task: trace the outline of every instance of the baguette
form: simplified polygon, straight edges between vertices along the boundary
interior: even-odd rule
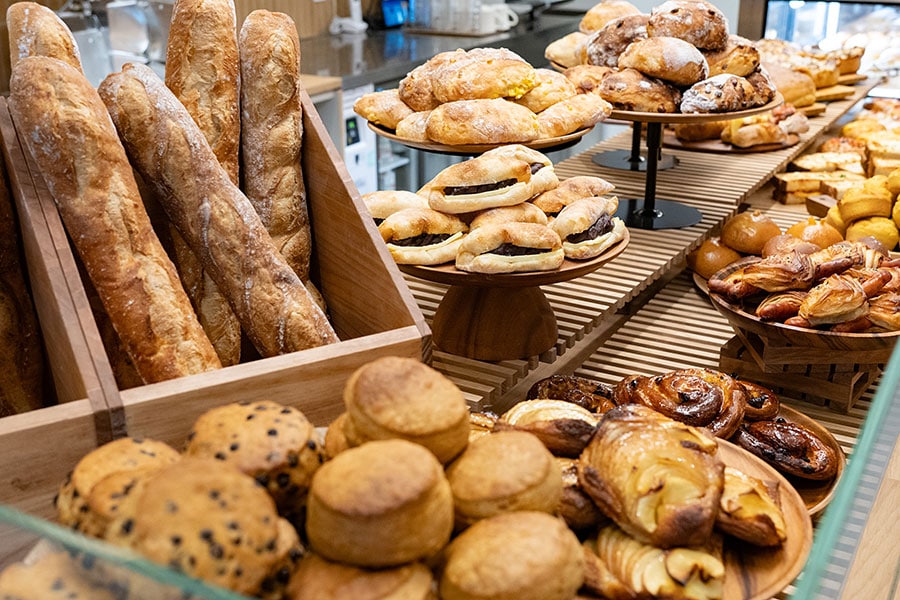
[[[44,56],[61,60],[83,73],[83,69],[77,44],[70,30],[65,24],[51,9],[33,2],[19,2],[9,6],[7,10],[7,23],[9,35],[10,62],[13,69],[19,60],[28,56]]]
[[[139,194],[131,168],[116,131],[96,91],[79,71],[58,60],[42,56],[21,59],[11,75],[9,107],[22,140],[37,164],[58,207],[67,230],[115,328],[145,383],[151,383],[219,368],[220,362],[193,312],[175,270],[153,230]]]
[[[235,185],[239,184],[240,102],[240,73],[237,41],[235,8],[232,0],[178,0],[174,3],[167,48],[166,84],[187,109],[211,146],[216,157]],[[170,227],[175,259],[181,278],[205,331],[210,338],[223,364],[229,366],[239,362],[241,353],[240,324],[213,280],[203,271],[200,262],[174,227]]]
[[[304,283],[308,280],[312,247],[305,188],[301,163],[301,150],[303,134],[300,71],[300,45],[295,23],[288,15],[256,9],[246,18],[240,32],[240,54],[242,89],[241,141],[244,170],[244,190],[284,258]]]
[[[314,302],[303,284],[278,251],[250,202],[230,180],[190,115],[148,66],[131,64],[104,79],[99,90],[135,166],[147,184],[153,187],[166,212],[225,295],[248,336],[263,356],[292,352],[339,341],[324,313]]]

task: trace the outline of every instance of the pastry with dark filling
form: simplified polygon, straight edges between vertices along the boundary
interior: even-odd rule
[[[564,252],[567,258],[578,260],[584,260],[596,257],[625,237],[626,227],[623,221],[614,215],[618,205],[617,197],[596,197],[577,200],[564,208],[550,226],[561,238]]]
[[[565,257],[560,238],[553,230],[546,226],[529,223],[503,223],[480,227],[467,236],[460,245],[456,260],[456,268],[464,271],[484,273],[503,273],[552,270],[557,269],[562,263]]]
[[[454,260],[461,242],[467,229],[465,223],[453,215],[446,214],[427,208],[406,208],[390,215],[379,226],[379,230],[394,260],[399,264],[436,265]]]

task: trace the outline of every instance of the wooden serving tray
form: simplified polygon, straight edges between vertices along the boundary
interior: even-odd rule
[[[824,102],[842,99],[849,97],[855,94],[857,90],[853,87],[839,84],[838,85],[822,88],[816,90],[816,98],[817,102]]]
[[[799,135],[793,133],[789,134],[783,143],[760,144],[748,147],[741,147],[726,143],[719,139],[703,140],[693,142],[680,140],[671,130],[665,130],[663,136],[663,145],[666,147],[694,151],[718,153],[730,153],[747,154],[780,150],[794,146],[800,141]]]

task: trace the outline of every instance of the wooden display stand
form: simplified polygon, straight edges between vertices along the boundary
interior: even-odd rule
[[[721,347],[719,365],[721,370],[772,388],[779,392],[788,391],[806,401],[825,406],[837,412],[847,413],[878,376],[882,370],[883,364],[846,363],[848,352],[789,346],[774,346],[753,333],[741,331]],[[853,353],[854,359],[862,358]]]

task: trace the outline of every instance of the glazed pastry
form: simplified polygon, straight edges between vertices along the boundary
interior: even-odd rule
[[[597,527],[600,523],[608,523],[609,519],[602,513],[590,497],[584,491],[578,481],[576,460],[570,458],[558,457],[556,459],[562,473],[563,487],[563,493],[556,510],[557,514],[563,518],[572,530],[584,530]]]
[[[612,388],[608,385],[585,378],[576,376],[553,375],[535,383],[526,394],[526,399],[539,399],[544,398],[562,400],[576,404],[595,413],[602,414],[614,407]]]
[[[657,78],[677,86],[690,86],[709,76],[709,68],[705,58],[695,46],[681,39],[672,37],[649,37],[650,38],[635,41],[629,45],[619,57],[617,64],[619,68],[635,68],[647,76]]]
[[[744,419],[750,421],[765,420],[772,419],[776,417],[780,408],[780,398],[771,390],[758,384],[746,381],[741,380],[737,381],[744,390],[746,394],[744,412]]]
[[[633,539],[613,524],[601,529],[596,540],[597,557],[604,566],[609,578],[597,592],[603,597],[618,598],[662,598],[684,600],[710,600],[722,598],[725,571],[721,537],[715,535],[701,546],[663,549]],[[628,596],[616,595],[621,588],[627,590]]]
[[[652,377],[632,376],[624,379],[616,386],[615,399],[617,404],[638,403],[651,408],[668,417],[696,427],[706,427],[715,436],[727,439],[735,432],[743,419],[746,394],[743,387],[733,378],[720,372],[708,369],[692,368],[672,371]]]
[[[393,213],[383,220],[379,226],[379,231],[396,263],[405,264],[436,265],[454,260],[467,228],[464,222],[454,215],[446,214],[430,208],[406,208]]]
[[[803,301],[806,298],[807,292],[799,291],[785,291],[771,294],[764,299],[757,307],[755,313],[760,318],[767,321],[783,321],[798,314]]]
[[[554,455],[575,457],[579,455],[587,444],[599,421],[599,417],[585,408],[564,400],[542,399],[520,401],[501,416],[496,428],[510,428],[531,433],[538,437]]]
[[[840,323],[853,320],[866,314],[868,310],[867,298],[861,283],[851,276],[845,275],[833,275],[811,289],[804,299],[799,308],[798,315],[806,320],[813,326]]]
[[[668,0],[652,9],[647,28],[649,37],[669,36],[680,38],[703,50],[718,50],[724,48],[728,41],[727,21],[723,13],[713,4],[700,0]]]
[[[566,206],[579,199],[603,196],[613,190],[615,186],[602,178],[593,176],[575,176],[561,181],[558,186],[540,194],[532,200],[533,204],[549,215],[556,215]]]
[[[811,431],[799,424],[781,418],[768,421],[760,421],[743,424],[732,439],[734,443],[769,463],[783,473],[805,479],[824,480],[833,478],[837,472],[839,458],[835,454],[834,450]]]
[[[585,55],[587,64],[612,68],[618,68],[618,58],[632,42],[647,38],[647,23],[650,15],[640,14],[634,14],[615,19],[607,24],[601,29],[590,35],[585,44]]]
[[[755,545],[764,547],[781,545],[786,539],[786,527],[783,513],[778,500],[778,482],[766,482],[730,467],[726,467],[723,492],[720,503],[716,524],[716,528],[723,532]]]
[[[618,205],[617,197],[610,198],[587,198],[576,200],[561,210],[551,225],[552,229],[558,233],[563,242],[563,249],[567,258],[575,260],[584,260],[596,257],[623,239],[626,234],[626,227],[623,221],[614,215]]]
[[[470,445],[475,439],[492,433],[499,418],[496,414],[489,412],[484,412],[470,411],[469,418],[469,425],[470,427],[469,438]]]
[[[708,284],[710,292],[721,294],[732,300],[737,300],[758,293],[760,289],[746,280],[745,274],[747,266],[760,262],[758,257],[745,257],[726,266],[709,277]]]
[[[813,283],[815,279],[815,267],[809,255],[792,252],[788,254],[770,256],[760,261],[743,267],[743,281],[749,285],[770,292],[777,292],[789,290],[799,290],[808,289]]]
[[[869,300],[869,310],[867,315],[872,324],[889,331],[893,331],[900,330],[900,293],[896,292],[887,292],[879,295]]]
[[[593,437],[578,460],[578,478],[583,488],[603,512],[634,538],[664,548],[705,543],[710,537],[722,490],[724,465],[718,457],[716,440],[703,430],[679,423],[641,404],[625,404],[605,414]]]
[[[677,88],[666,83],[646,76],[636,69],[626,68],[608,75],[601,83],[598,93],[616,108],[630,111],[656,113],[677,113],[681,100],[681,93]]]

